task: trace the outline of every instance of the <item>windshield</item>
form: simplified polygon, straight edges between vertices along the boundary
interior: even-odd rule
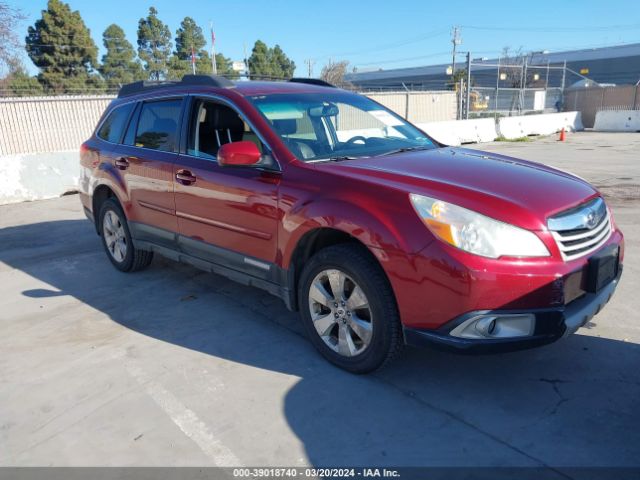
[[[295,156],[304,161],[339,160],[382,155],[398,151],[436,148],[433,142],[422,132],[394,113],[364,96],[339,91],[329,94],[280,94],[253,96],[250,100],[271,124],[276,132]]]

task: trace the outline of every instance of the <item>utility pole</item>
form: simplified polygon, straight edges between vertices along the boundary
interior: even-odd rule
[[[315,61],[315,60],[310,58],[310,59],[305,60],[305,63],[308,67],[308,76],[310,79],[313,75],[313,68],[316,62]]]
[[[465,109],[465,119],[469,119],[470,103],[470,98],[471,76],[471,52],[467,52],[467,75],[466,86]]]
[[[457,46],[462,43],[460,36],[460,31],[458,27],[454,25],[452,32],[452,40],[451,40],[453,45],[452,50],[452,76],[455,76],[456,58],[456,52]]]

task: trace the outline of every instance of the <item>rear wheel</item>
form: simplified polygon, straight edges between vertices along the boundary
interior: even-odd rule
[[[323,356],[341,368],[356,373],[365,373],[378,369],[394,358],[402,348],[401,326],[394,295],[381,268],[362,247],[355,245],[338,245],[321,250],[307,262],[301,276],[299,287],[299,306],[308,336]]]
[[[121,271],[126,272],[131,272],[145,268],[151,263],[153,256],[152,252],[136,249],[133,244],[125,216],[118,202],[111,198],[103,202],[100,209],[99,218],[100,231],[103,245],[109,259],[114,266]]]

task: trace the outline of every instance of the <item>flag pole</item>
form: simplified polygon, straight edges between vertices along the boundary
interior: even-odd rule
[[[215,36],[213,27],[213,23],[211,20],[210,24],[211,34],[211,51],[212,67],[212,71],[213,75],[217,75],[217,68],[215,54]]]
[[[195,76],[196,73],[196,64],[195,53],[193,45],[191,47],[191,55],[192,71]]]

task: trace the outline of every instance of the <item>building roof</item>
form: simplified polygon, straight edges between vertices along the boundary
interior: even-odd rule
[[[544,65],[548,63],[554,65],[561,64],[565,61],[570,62],[640,56],[640,43],[613,46],[545,53],[536,53],[530,58],[531,64]],[[412,67],[354,73],[346,75],[345,79],[356,84],[363,82],[374,80],[397,79],[403,77],[430,76],[435,75],[444,75],[449,64],[440,64],[427,66]],[[482,68],[482,63],[497,64],[499,59],[494,58],[483,61],[474,61],[474,69]]]

